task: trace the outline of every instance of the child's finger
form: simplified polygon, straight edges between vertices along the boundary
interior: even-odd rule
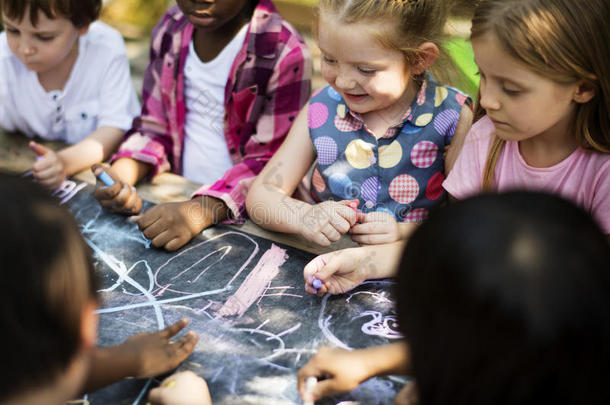
[[[317,271],[316,277],[322,281],[323,283],[327,281],[341,268],[342,264],[342,260],[340,260],[340,255],[331,255],[325,258],[326,264]]]
[[[386,233],[376,234],[354,235],[352,236],[352,240],[357,243],[361,245],[376,245],[394,242],[396,240],[390,237],[390,235]]]
[[[178,333],[185,327],[189,324],[190,320],[187,318],[182,318],[176,322],[171,325],[168,326],[160,332],[161,336],[164,338],[169,340],[170,338],[174,336]]]
[[[332,243],[331,242],[322,232],[316,232],[316,233],[308,237],[309,240],[321,246],[328,246]]]
[[[128,197],[127,200],[123,206],[123,211],[129,214],[135,214],[139,212],[141,208],[141,200],[139,196],[132,187],[131,193]]]
[[[165,250],[169,252],[171,252],[175,251],[179,249],[191,240],[187,240],[183,237],[175,237],[175,238],[171,240],[164,245]]]
[[[155,206],[146,211],[139,216],[137,223],[141,230],[147,228],[161,218],[161,212],[158,208],[158,206]]]
[[[175,239],[177,235],[167,229],[165,229],[153,237],[150,237],[152,245],[157,248],[164,248],[166,244]],[[157,221],[153,226],[154,226],[161,221]],[[147,234],[143,232],[146,235]]]
[[[114,185],[107,187],[95,187],[93,194],[96,199],[101,203],[105,200],[114,203],[114,199],[119,193],[123,188],[123,184],[117,181]],[[104,208],[110,208],[110,206],[106,207]]]
[[[336,387],[337,383],[335,378],[329,378],[318,381],[314,389],[313,389],[311,393],[315,400],[335,394],[342,391]]]
[[[164,403],[164,397],[165,399],[168,395],[172,395],[167,391],[171,388],[160,386],[153,389],[149,392],[148,399],[150,401],[151,405],[154,404],[160,404]]]
[[[327,261],[328,254],[324,254],[316,257],[306,264],[304,268],[304,278],[306,282],[311,281],[312,277],[316,273],[326,265]]]
[[[329,223],[326,223],[321,230],[321,231],[328,240],[332,242],[338,241],[341,237],[341,233],[339,233],[333,225]]]
[[[164,232],[168,230],[168,227],[162,217],[158,217],[157,220],[147,227],[143,227],[140,222],[145,220],[144,216],[138,224],[142,233],[147,239],[152,240],[159,235]],[[170,238],[165,243],[169,242]]]
[[[364,234],[370,234],[373,230],[373,225],[370,223],[362,223],[355,225],[350,229],[350,233],[353,235]]]
[[[52,150],[48,148],[33,141],[30,141],[28,145],[33,152],[38,156],[44,156],[44,155]]]
[[[189,331],[183,336],[179,339],[175,341],[173,346],[176,351],[177,360],[179,365],[194,349],[198,341],[199,337],[197,333],[193,331]]]
[[[354,225],[357,221],[357,209],[341,204],[343,205],[338,206],[336,210],[337,213],[350,224],[348,228]]]

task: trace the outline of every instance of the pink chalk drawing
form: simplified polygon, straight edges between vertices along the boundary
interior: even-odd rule
[[[224,305],[218,310],[218,316],[223,317],[234,316],[241,317],[259,297],[263,295],[267,289],[269,284],[279,273],[279,269],[285,262],[289,258],[286,254],[286,250],[272,244],[271,248],[265,252],[253,270],[248,275],[236,292],[228,298]]]

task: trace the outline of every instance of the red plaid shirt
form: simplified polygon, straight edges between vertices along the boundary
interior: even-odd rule
[[[245,199],[249,185],[282,143],[299,111],[309,99],[311,88],[311,58],[305,44],[295,29],[282,19],[270,0],[260,0],[253,14],[245,41],[232,66],[225,89],[224,135],[233,165],[218,181],[200,188],[193,196],[208,195],[223,200],[232,212],[231,222],[244,220],[245,214]],[[175,5],[167,11],[153,31],[151,40],[150,61],[144,76],[142,114],[135,118],[132,125],[113,160],[123,157],[129,157],[155,166],[152,176],[165,171],[181,174],[185,119],[184,68],[194,27]]]

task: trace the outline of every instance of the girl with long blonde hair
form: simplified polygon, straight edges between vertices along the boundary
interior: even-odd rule
[[[480,118],[471,129],[454,169],[443,185],[454,198],[461,199],[481,191],[499,191],[522,188],[552,192],[572,200],[596,217],[606,234],[610,234],[610,62],[610,30],[607,19],[610,14],[610,5],[607,0],[482,0],[476,10],[472,25],[471,38],[481,77],[479,106],[475,115]]]

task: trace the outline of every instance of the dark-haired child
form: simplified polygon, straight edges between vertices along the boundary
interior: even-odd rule
[[[50,188],[57,188],[65,178],[107,158],[117,147],[124,133],[139,110],[139,104],[130,77],[129,65],[123,40],[118,32],[100,22],[95,22],[101,8],[101,0],[0,0],[0,8],[5,32],[0,35],[0,128],[9,131],[19,131],[27,136],[66,142],[71,145],[56,152],[31,140],[30,146],[39,157],[33,166],[34,177],[42,184]]]
[[[363,381],[376,375],[399,373],[411,375],[416,383],[420,405],[462,404],[492,405],[558,403],[567,404],[610,404],[610,391],[607,387],[607,379],[610,374],[610,275],[608,268],[610,249],[601,230],[587,214],[572,204],[554,196],[524,191],[497,195],[482,195],[453,204],[433,214],[412,236],[403,254],[395,290],[400,327],[407,342],[349,352],[337,348],[320,350],[299,372],[299,387],[304,400],[318,399],[337,392],[351,390]],[[305,381],[312,376],[322,378],[311,393],[305,393]]]
[[[96,283],[89,249],[80,234],[74,220],[66,209],[57,205],[57,200],[35,183],[0,172],[0,228],[2,232],[0,247],[0,331],[0,346],[2,350],[2,366],[0,370],[0,404],[35,404],[60,405],[83,392],[88,392],[128,376],[143,378],[158,375],[173,369],[191,353],[197,341],[197,335],[192,331],[172,343],[170,339],[186,326],[187,320],[178,321],[162,331],[135,335],[120,345],[106,348],[96,348],[97,332],[97,308]]]
[[[254,178],[280,146],[299,111],[309,98],[311,71],[310,55],[300,36],[279,14],[270,0],[178,0],[177,5],[169,9],[153,31],[151,45],[150,62],[144,77],[142,114],[135,119],[109,170],[116,184],[110,187],[96,189],[95,196],[105,208],[132,215],[140,212],[142,203],[132,186],[144,177],[170,171],[202,185],[191,201],[159,204],[135,218],[144,235],[157,247],[174,250],[184,245],[205,228],[221,221],[244,221],[246,193]],[[97,176],[104,169],[95,166],[94,172]]]

